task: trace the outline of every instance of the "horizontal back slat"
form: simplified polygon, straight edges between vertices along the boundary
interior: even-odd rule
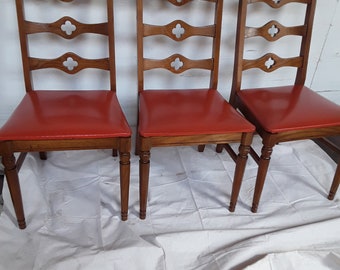
[[[152,25],[148,24],[144,24],[144,36],[163,35],[167,36],[172,39],[176,41],[181,41],[189,37],[196,36],[200,36],[213,37],[215,33],[215,26],[213,25],[201,27],[195,27],[188,24],[181,20],[176,20],[164,26]],[[176,34],[176,27],[181,33]]]
[[[47,33],[52,33],[60,36],[66,39],[72,39],[80,35],[80,34],[89,33],[95,34],[108,35],[108,27],[107,23],[89,24],[81,23],[70,17],[66,16],[53,23],[42,23],[26,21],[25,23],[26,29],[26,34]]]
[[[273,8],[279,8],[289,3],[293,3],[295,2],[308,4],[312,1],[310,0],[248,0],[248,2],[249,4],[262,2],[267,4]]]
[[[168,1],[174,5],[178,6],[182,6],[194,0],[166,0]],[[211,2],[215,2],[218,0],[201,0],[204,1]]]
[[[83,58],[72,52],[69,52],[57,58],[51,59],[36,58],[30,57],[29,60],[30,70],[36,70],[49,68],[53,68],[58,69],[65,72],[69,74],[74,74],[86,68],[92,68],[106,70],[110,69],[109,58],[95,59],[89,59]]]
[[[144,59],[144,70],[149,70],[153,69],[160,68],[166,69],[173,73],[178,74],[183,72],[189,69],[193,69],[194,68],[211,70],[213,67],[213,59],[207,59],[195,60],[189,59],[179,54],[174,54],[169,57],[164,59],[157,60],[155,59]]]
[[[282,58],[273,53],[269,53],[257,59],[251,60],[247,59],[243,60],[243,70],[245,70],[253,68],[258,68],[266,72],[271,72],[283,67],[298,67],[296,68],[302,67],[303,59],[302,57]]]
[[[256,36],[260,36],[264,38],[269,41],[275,41],[285,36],[290,35],[295,35],[302,36],[306,34],[307,28],[305,25],[290,27],[286,27],[282,25],[278,22],[274,20],[273,20],[258,28],[254,27],[246,27],[245,32],[245,38],[255,37]]]

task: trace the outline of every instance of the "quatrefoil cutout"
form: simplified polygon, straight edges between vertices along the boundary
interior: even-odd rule
[[[181,36],[185,33],[185,29],[181,26],[182,25],[178,23],[175,28],[172,29],[172,33],[176,36],[177,39],[181,38]]]
[[[78,66],[78,62],[73,59],[72,57],[68,57],[66,61],[63,62],[64,67],[65,67],[70,71],[71,71],[76,67]]]
[[[268,30],[269,35],[273,38],[274,37],[278,34],[279,30],[276,25],[272,25]]]
[[[183,67],[184,63],[177,57],[172,63],[171,61],[171,67],[175,69],[176,71]]]
[[[281,1],[282,0],[272,0],[275,4],[279,4]]]
[[[268,69],[272,68],[274,66],[275,62],[270,56],[267,61],[266,60],[265,65],[267,68]]]
[[[66,34],[70,36],[76,29],[76,26],[72,24],[68,19],[62,26],[61,24],[61,30],[65,32]]]
[[[177,3],[182,3],[182,0],[176,0]]]

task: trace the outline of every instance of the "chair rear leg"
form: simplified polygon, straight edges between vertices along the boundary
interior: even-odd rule
[[[339,185],[340,183],[340,162],[339,160],[335,174],[330,191],[328,197],[329,200],[333,200],[336,193]]]
[[[236,160],[236,164],[233,183],[231,198],[230,202],[229,209],[230,212],[234,212],[238,198],[241,185],[248,157],[248,154],[250,150],[250,145],[252,141],[252,137],[253,137],[252,133],[245,133],[242,137],[241,143],[239,147],[239,153]]]
[[[135,148],[135,155],[138,155],[136,156],[140,155],[140,147],[141,141],[140,143],[141,138],[139,134],[138,135],[138,131],[136,135]]]
[[[218,153],[222,153],[223,149],[223,144],[217,144],[216,147],[216,152]]]
[[[258,207],[259,203],[265,180],[267,173],[270,161],[271,155],[273,150],[273,146],[264,144],[261,151],[261,156],[259,161],[259,165],[257,175],[255,189],[254,194],[251,211],[256,214]]]
[[[1,172],[0,177],[0,195],[2,195],[3,188],[4,178],[4,174],[3,176]]]
[[[121,218],[123,221],[127,220],[128,216],[128,208],[129,196],[130,176],[130,154],[131,153],[127,152],[120,151],[119,155],[120,159],[120,180],[121,200]]]
[[[47,160],[47,153],[45,152],[39,152],[40,159],[43,160]]]
[[[112,149],[112,155],[113,157],[117,157],[118,156],[118,152],[117,149]]]
[[[140,179],[140,219],[145,219],[146,217],[147,198],[148,194],[149,177],[150,163],[150,151],[148,150],[141,150],[140,153],[139,169]]]
[[[4,174],[3,176],[1,171],[0,174],[1,172],[0,177],[0,205],[4,205],[3,204],[2,192],[3,190],[4,176]]]
[[[25,217],[24,212],[21,193],[20,186],[17,169],[15,157],[13,153],[10,154],[6,154],[2,156],[2,162],[4,166],[4,170],[6,177],[11,197],[14,208],[16,214],[18,225],[20,229],[25,229],[26,227]]]
[[[206,145],[198,145],[198,152],[204,152],[205,146]]]

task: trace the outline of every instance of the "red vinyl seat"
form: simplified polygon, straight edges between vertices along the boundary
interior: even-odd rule
[[[312,90],[305,86],[297,85],[288,86],[253,89],[245,89],[239,92],[238,97],[247,110],[250,115],[249,117],[255,119],[264,130],[271,133],[276,133],[288,131],[327,127],[332,127],[340,125],[340,106],[319,95]]]
[[[129,126],[119,104],[116,94],[112,91],[101,90],[95,91],[46,91],[38,90],[27,93],[10,117],[0,130],[0,141],[15,140],[49,140],[72,139],[85,139],[127,137],[131,137],[131,131]]]
[[[219,92],[212,89],[200,89],[198,90],[161,90],[143,91],[140,95],[140,123],[138,132],[142,137],[165,136],[181,136],[217,134],[224,134],[227,132],[253,132],[255,127],[243,119],[244,118],[223,98]]]

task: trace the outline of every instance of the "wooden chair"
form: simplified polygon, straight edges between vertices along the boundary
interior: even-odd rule
[[[0,130],[0,154],[3,158],[2,162],[5,168],[5,172],[19,227],[23,230],[26,226],[18,175],[18,171],[27,152],[39,152],[42,159],[46,158],[45,151],[75,150],[86,149],[113,149],[113,155],[118,149],[120,157],[121,211],[121,219],[126,221],[128,213],[128,203],[130,164],[131,131],[116,96],[115,69],[115,56],[113,22],[113,0],[106,0],[107,17],[104,22],[87,24],[67,16],[51,23],[38,22],[25,19],[24,0],[16,0],[16,4],[26,93],[22,100],[8,120]],[[105,36],[108,43],[107,57],[99,59],[91,59],[83,58],[72,52],[68,52],[55,59],[48,59],[30,55],[29,51],[33,46],[29,39],[36,34],[42,35],[48,39],[53,34],[57,35],[53,40],[62,38],[71,40],[87,32],[86,37]],[[106,71],[109,79],[108,90],[55,90],[33,89],[32,80],[34,72],[51,68],[57,69],[66,73],[67,79],[72,75],[84,69],[98,69]],[[77,5],[71,0],[53,0],[49,4]],[[13,152],[21,152],[17,162]],[[77,39],[78,45],[83,39]],[[92,46],[89,50],[96,50]],[[83,2],[79,7],[83,7]],[[68,24],[70,28],[65,28]]]
[[[321,138],[329,136],[335,136],[340,134],[340,107],[319,95],[305,85],[305,81],[316,1],[312,0],[240,0],[239,5],[233,81],[230,103],[241,111],[256,127],[257,132],[262,138],[263,145],[260,158],[252,148],[250,152],[259,165],[252,207],[251,211],[256,213],[265,180],[273,148],[277,143],[297,140]],[[280,8],[293,2],[305,6],[305,17],[302,24],[285,27],[274,19],[260,27],[251,27],[246,20],[249,15],[251,5],[259,5],[252,10],[263,8],[280,10]],[[301,36],[297,54],[287,58],[281,58],[273,53],[268,53],[257,59],[244,59],[246,41],[255,40],[251,37],[261,37],[271,44],[279,45],[276,41],[288,35]],[[282,67],[289,67],[296,68],[296,75],[294,84],[275,87],[264,87],[244,90],[241,84],[244,71],[255,68],[269,73]],[[339,162],[328,198],[333,199],[340,181]],[[252,50],[248,45],[247,49]]]
[[[213,8],[214,21],[204,26],[193,26],[181,20],[175,20],[165,25],[154,23],[150,25],[150,19],[154,19],[153,13],[149,12],[149,17],[145,17],[148,1],[137,0],[137,28],[138,50],[138,90],[139,96],[138,129],[136,151],[140,156],[140,218],[145,219],[146,211],[150,162],[150,151],[152,147],[166,146],[199,145],[215,143],[240,142],[239,155],[233,152],[232,157],[236,162],[236,166],[232,193],[229,210],[234,211],[246,163],[254,127],[229,104],[225,100],[216,89],[217,85],[223,0],[211,0],[207,1]],[[170,71],[174,76],[190,69],[207,70],[210,79],[206,87],[201,89],[145,89],[144,85],[145,73],[154,69],[164,69]],[[180,42],[194,36],[199,37],[203,40],[211,40],[211,57],[207,59],[190,59],[178,53],[173,54],[167,58],[163,59],[150,58],[145,56],[145,52],[166,47],[156,43],[146,46],[146,40],[152,36],[157,37],[162,36],[170,42]],[[165,0],[159,5],[173,11],[167,14],[175,15],[188,4],[206,4],[205,1],[188,3],[192,0]]]

